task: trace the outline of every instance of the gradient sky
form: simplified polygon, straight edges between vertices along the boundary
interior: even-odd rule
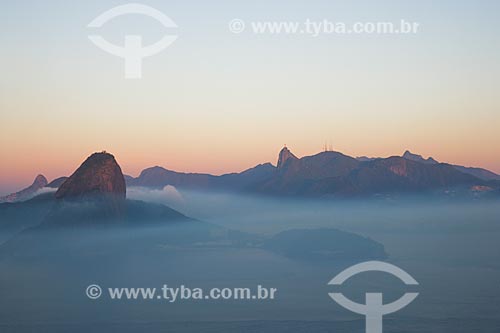
[[[4,1],[0,6],[0,193],[5,193],[31,183],[36,174],[41,173],[50,179],[71,173],[91,152],[105,150],[114,154],[125,173],[136,176],[143,168],[156,165],[183,171],[221,173],[241,170],[263,162],[274,162],[284,142],[299,156],[319,153],[327,139],[335,150],[351,155],[386,156],[402,154],[406,149],[447,162],[488,168],[500,174],[500,61],[499,1],[492,1],[265,1],[141,1],[164,12],[178,24],[178,41],[161,53],[144,60],[142,80],[124,80],[122,60],[98,49],[87,39],[89,22],[102,12],[127,1],[21,1]],[[276,20],[280,21],[327,20],[338,21],[420,21],[421,29],[417,35],[360,35],[311,37],[306,35],[256,35],[246,32],[236,35],[228,32],[228,23],[233,17],[249,21]],[[142,34],[146,45],[155,42],[166,32],[159,23],[146,17],[128,16],[114,19],[98,30],[101,35],[115,44],[122,44],[124,34]]]

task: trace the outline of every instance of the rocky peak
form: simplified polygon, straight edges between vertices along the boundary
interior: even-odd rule
[[[31,187],[35,187],[38,189],[45,187],[48,183],[48,181],[45,176],[44,176],[40,174],[38,175],[37,175]]]
[[[298,160],[298,159],[286,146],[280,151],[277,166],[277,168],[282,168],[288,160]]]
[[[95,153],[88,157],[82,164],[59,188],[55,195],[57,199],[68,198],[79,198],[95,196],[100,196],[113,197],[113,199],[124,200],[126,196],[126,187],[124,177],[120,167],[116,161],[113,155],[106,152]]]
[[[46,186],[48,182],[45,176],[38,174],[32,184],[28,187],[18,192],[13,193],[8,195],[4,197],[0,197],[0,202],[13,202],[24,201],[32,198],[37,192],[39,190]]]
[[[429,159],[425,159],[420,155],[411,153],[409,150],[406,150],[402,157],[408,160],[428,164],[438,164],[438,162],[431,157],[427,158]]]

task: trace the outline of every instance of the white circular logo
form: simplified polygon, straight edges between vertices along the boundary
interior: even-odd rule
[[[95,284],[94,284],[87,286],[86,293],[87,297],[91,299],[97,299],[102,295],[102,291],[101,287]]]
[[[341,293],[329,293],[329,296],[341,306],[353,312],[366,316],[366,333],[382,333],[383,316],[397,311],[403,308],[412,302],[418,295],[418,293],[406,293],[398,300],[388,304],[383,304],[383,295],[380,293],[366,293],[366,297],[365,304],[359,304],[347,298]],[[406,272],[398,267],[388,263],[377,261],[370,261],[355,265],[344,270],[331,280],[328,285],[341,285],[349,278],[360,273],[372,271],[377,271],[389,273],[398,278],[407,285],[418,285],[418,282]]]
[[[243,20],[239,19],[234,19],[229,22],[229,30],[233,33],[238,34],[244,31],[245,27],[245,24]]]

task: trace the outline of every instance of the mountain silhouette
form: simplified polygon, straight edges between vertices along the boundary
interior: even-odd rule
[[[272,251],[290,258],[310,262],[322,260],[342,261],[349,260],[358,260],[361,258],[367,260],[385,259],[387,256],[383,245],[365,237],[335,229],[324,228],[318,229],[294,229],[283,231],[266,240],[263,247],[268,250]]]
[[[7,241],[0,247],[3,253],[31,255],[38,253],[58,252],[81,248],[83,235],[108,235],[113,239],[113,234],[126,231],[132,237],[137,227],[160,227],[177,225],[176,231],[169,234],[164,231],[160,239],[174,238],[186,234],[191,235],[190,242],[206,238],[215,227],[194,220],[164,205],[126,199],[125,181],[120,167],[113,155],[105,152],[90,155],[73,174],[65,180],[56,192],[45,193],[24,202],[0,204],[0,212],[7,222],[0,224],[1,235],[0,240]],[[93,239],[85,248],[92,249],[95,245]],[[126,248],[127,243],[121,243],[120,247]],[[106,242],[101,245],[106,248]]]
[[[153,223],[161,223],[177,221],[192,221],[182,214],[166,206],[126,199],[126,187],[124,177],[120,167],[113,155],[105,152],[91,154],[71,176],[65,179],[56,192],[46,193],[23,203],[1,206],[0,209],[9,214],[11,220],[23,220],[28,215],[33,225],[39,225],[43,228],[94,225],[121,224],[127,225]],[[41,213],[36,216],[32,217],[21,207],[31,207]]]
[[[453,165],[456,169],[464,173],[469,174],[481,179],[486,180],[499,180],[500,182],[500,175],[499,175],[488,170],[483,168],[472,167],[468,167],[457,165]]]
[[[65,180],[56,192],[55,197],[59,199],[74,198],[78,198],[97,195],[112,196],[118,199],[125,199],[126,195],[126,187],[124,177],[120,167],[116,161],[113,155],[105,152],[95,153],[88,157],[82,164],[69,178]]]
[[[381,159],[376,159],[363,162],[337,152],[324,152],[316,155],[301,158],[289,163],[283,170],[256,188],[258,192],[287,195],[328,196],[364,196],[390,194],[427,192],[462,187],[467,188],[484,182],[475,177],[460,172],[452,166],[445,164],[434,164],[418,162],[397,156]]]
[[[19,191],[0,198],[0,202],[16,202],[23,201],[27,200],[31,198],[41,189],[47,185],[48,182],[45,176],[41,175],[37,175],[32,184],[28,187]]]
[[[440,163],[438,162],[431,157],[427,158],[429,159],[425,159],[420,155],[411,153],[408,149],[402,156],[405,159],[426,164],[436,164]]]
[[[299,159],[285,146],[280,152],[279,155],[277,164],[277,168],[280,169],[284,168],[285,165],[287,161],[295,161]]]
[[[500,176],[488,170],[482,168],[468,167],[457,165],[453,165],[454,168],[463,173],[469,174],[480,179],[487,180],[500,180]],[[407,150],[402,156],[403,158],[414,161],[426,164],[438,164],[440,163],[431,157],[427,158],[429,159],[425,159],[420,155],[414,154]]]
[[[96,153],[89,157],[71,177],[57,179],[47,186],[57,187],[57,182],[62,182],[55,197],[66,200],[97,195],[109,198],[117,208],[126,195],[126,186],[134,186],[161,189],[168,185],[183,189],[240,192],[271,195],[328,197],[393,196],[402,194],[423,193],[450,196],[481,196],[485,193],[492,196],[500,190],[500,176],[484,169],[459,166],[439,162],[431,157],[426,159],[407,150],[402,156],[394,156],[386,158],[354,158],[336,151],[325,151],[315,155],[298,158],[289,148],[285,147],[279,152],[276,167],[269,163],[261,164],[239,173],[231,173],[218,176],[202,173],[187,173],[174,171],[158,166],[144,169],[137,178],[123,175],[113,156],[107,153]]]
[[[69,177],[62,176],[64,177],[59,177],[55,179],[48,183],[45,187],[50,188],[58,189],[68,178]]]
[[[407,150],[403,156],[394,156],[387,158],[354,158],[338,152],[326,151],[315,155],[299,158],[293,154],[289,148],[285,147],[279,152],[276,167],[269,164],[262,164],[243,172],[218,176],[208,174],[184,173],[169,170],[159,167],[145,169],[138,178],[127,179],[127,185],[161,188],[167,185],[183,188],[206,190],[222,190],[272,195],[332,197],[349,197],[410,194],[415,193],[422,193],[442,195],[477,196],[477,188],[500,189],[500,183],[462,171],[459,167],[444,163],[440,163],[432,158],[426,159]]]
[[[163,189],[166,185],[171,185],[180,188],[214,190],[247,190],[255,184],[265,180],[272,176],[276,169],[273,165],[267,163],[255,166],[240,173],[232,173],[219,176],[197,173],[186,173],[169,170],[158,166],[143,170],[138,178],[127,178],[127,186],[139,186]]]
[[[326,179],[346,177],[353,170],[358,167],[359,163],[356,159],[337,152],[331,152],[329,151],[320,153],[316,155],[300,158],[289,158],[274,175],[254,188],[257,192],[275,194],[297,195],[308,194],[312,194],[311,190],[315,183]]]
[[[0,213],[4,219],[0,225],[0,259],[16,257],[34,260],[59,258],[86,260],[90,257],[114,261],[124,259],[123,254],[132,252],[134,256],[168,255],[183,249],[212,249],[216,247],[234,249],[243,247],[271,251],[296,259],[308,258],[315,261],[330,260],[364,260],[385,258],[384,246],[369,239],[332,229],[290,232],[270,238],[238,231],[193,219],[165,205],[126,199],[125,178],[118,163],[112,154],[101,152],[90,155],[73,174],[63,182],[57,191],[44,193],[24,202],[0,204]],[[289,175],[303,179],[307,179],[321,170],[321,166],[325,167],[327,174],[318,174],[319,178],[336,174],[343,175],[347,172],[343,166],[332,161],[344,160],[352,163],[351,158],[337,153],[326,153],[320,156],[298,159],[290,153],[283,163],[283,168],[279,170],[270,164],[262,164],[238,174],[229,174],[217,177],[208,175],[175,173],[159,167],[146,170],[142,179],[151,181],[161,177],[163,182],[173,182],[177,185],[214,184],[220,187],[228,186],[242,190],[250,190],[249,185],[261,184],[263,179],[280,175]],[[297,251],[293,249],[293,241],[303,249],[302,254],[297,257]],[[335,241],[327,245],[328,236]],[[312,173],[303,172],[311,167]]]

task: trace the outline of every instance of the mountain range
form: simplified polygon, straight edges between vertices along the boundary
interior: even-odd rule
[[[488,170],[482,168],[472,167],[468,167],[457,165],[453,165],[453,167],[461,172],[469,174],[481,179],[486,180],[500,180],[500,175],[499,175]],[[408,151],[406,151],[403,155],[404,158],[418,162],[426,164],[438,164],[440,163],[431,157],[427,158],[429,159],[425,159],[420,155],[414,154]]]
[[[443,194],[449,196],[465,195],[469,196],[488,195],[500,189],[500,176],[484,169],[459,166],[438,162],[432,158],[425,159],[421,156],[407,151],[401,156],[394,156],[386,158],[354,158],[335,151],[327,151],[314,155],[300,158],[293,154],[289,148],[285,147],[279,152],[276,167],[269,163],[258,165],[242,172],[216,176],[208,174],[175,172],[158,166],[143,170],[138,177],[126,177],[127,186],[137,186],[153,188],[161,188],[170,185],[180,188],[202,190],[220,190],[272,195],[323,197],[351,197],[421,193]]]
[[[350,197],[395,195],[413,193],[441,194],[449,196],[486,196],[500,192],[500,176],[486,169],[440,163],[431,157],[426,159],[407,150],[402,156],[394,156],[386,158],[350,157],[339,152],[327,151],[299,158],[293,154],[289,148],[285,147],[280,152],[275,166],[270,163],[261,164],[239,173],[224,174],[219,176],[201,173],[187,173],[170,170],[157,166],[145,169],[136,177],[123,175],[124,183],[119,185],[125,192],[125,185],[161,189],[168,185],[183,189],[225,191],[272,195],[326,197]],[[59,189],[57,193],[67,193],[67,186],[75,180],[64,177],[60,177],[48,183],[44,176],[39,175],[33,184],[28,188],[0,199],[0,202],[13,202],[26,200],[32,197],[43,188]],[[77,191],[71,195],[79,195]]]
[[[0,203],[0,257],[33,258],[60,256],[82,259],[97,253],[115,258],[122,258],[122,254],[133,249],[134,255],[149,256],[153,253],[158,254],[181,248],[198,249],[203,252],[203,247],[258,248],[299,260],[363,260],[384,258],[386,254],[382,245],[368,238],[334,229],[308,230],[290,230],[270,238],[229,229],[193,219],[165,205],[127,199],[125,178],[114,156],[104,151],[90,155],[71,176],[64,180],[57,190],[38,195],[26,201],[14,203]],[[231,179],[237,183],[241,177],[252,179],[259,178],[260,172],[255,170],[239,175],[228,175],[222,179],[229,183]],[[293,159],[285,151],[282,157],[283,167]],[[208,178],[197,176],[195,180]]]
[[[82,234],[100,234],[115,233],[119,230],[134,230],[139,227],[155,227],[176,226],[175,236],[185,233],[191,235],[190,241],[207,238],[211,231],[217,228],[209,224],[196,221],[164,205],[149,203],[141,201],[126,199],[125,180],[120,167],[112,154],[101,152],[90,155],[72,175],[63,182],[55,193],[53,191],[41,194],[24,202],[8,203],[0,203],[0,228],[1,232],[0,243],[0,253],[15,255],[67,251],[82,247]],[[162,234],[162,240],[174,237],[173,229],[169,229],[172,235]],[[95,244],[87,244],[85,248],[92,249]]]

